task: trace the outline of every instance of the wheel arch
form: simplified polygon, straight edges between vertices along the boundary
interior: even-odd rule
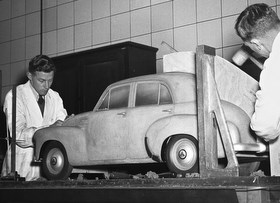
[[[155,160],[159,162],[163,161],[162,151],[165,146],[171,137],[182,134],[191,136],[197,139],[197,119],[196,115],[180,114],[182,115],[176,115],[161,119],[153,123],[148,130],[146,134],[145,140],[146,142],[146,151],[147,149],[149,155]]]
[[[63,127],[63,129],[64,130],[57,130],[49,128],[48,128],[44,131],[39,130],[38,134],[36,131],[35,142],[35,159],[37,160],[41,159],[45,149],[47,145],[51,142],[57,142],[61,144],[64,148],[68,158],[69,163],[74,166],[75,165],[79,165],[79,163],[85,162],[87,159],[87,151],[85,134],[84,133],[81,129],[73,127]],[[58,127],[57,129],[62,128],[62,127]]]

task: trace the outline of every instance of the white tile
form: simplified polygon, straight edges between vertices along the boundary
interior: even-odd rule
[[[85,47],[79,48],[74,50],[75,53],[88,50],[92,49],[92,46],[87,46],[89,47]]]
[[[43,0],[43,9],[44,9],[56,6],[57,4],[57,0]]]
[[[269,5],[270,6],[275,6],[276,4],[276,0],[248,0],[249,4],[249,5],[257,3],[264,3]]]
[[[163,57],[163,55],[168,54],[170,53],[170,49],[169,49],[164,45],[162,45],[162,43],[163,41],[170,45],[172,47],[174,47],[173,42],[173,32],[170,28],[170,30],[162,31],[163,32],[152,33],[152,46],[158,48],[159,50],[157,51],[156,58],[158,59]]]
[[[129,0],[111,0],[111,13],[112,15],[121,13],[129,11]]]
[[[46,32],[51,31],[57,29],[57,7],[54,7],[46,9],[43,11],[43,32]]]
[[[11,18],[11,1],[9,0],[3,0],[1,1],[0,2],[0,18],[1,22],[2,20],[6,20]]]
[[[131,10],[132,10],[148,6],[150,6],[150,0],[130,0],[130,4]]]
[[[28,15],[26,15],[26,36],[28,36],[38,34],[40,33],[40,12],[34,12],[36,13],[32,13]]]
[[[222,0],[222,15],[225,16],[236,14],[238,14],[242,12],[247,6],[247,1],[241,0],[233,0],[235,1],[229,0]]]
[[[15,62],[23,60],[25,60],[25,40],[24,38],[22,39],[15,40],[11,42],[11,62]]]
[[[15,17],[20,16],[25,14],[25,0],[11,0],[11,13],[12,17]]]
[[[30,59],[39,54],[40,54],[40,35],[36,35],[28,37],[26,39],[26,52],[25,57],[26,59]]]
[[[197,43],[197,36],[196,25],[190,25],[186,26],[177,28],[174,29],[174,48],[178,51],[196,51]]]
[[[175,0],[174,3],[174,26],[176,27],[194,23],[196,22],[196,0]]]
[[[37,12],[35,11],[40,11],[40,1],[38,0],[25,0],[26,2],[26,13]]]
[[[9,42],[5,42],[7,43],[1,43],[0,46],[0,64],[5,64],[10,62],[11,58],[10,52],[11,48],[11,43]]]
[[[211,46],[215,48],[218,48],[222,46],[221,25],[221,19],[217,19],[219,20],[214,20],[201,23],[198,23],[197,25],[198,39],[198,44],[200,45],[204,44],[205,45]]]
[[[87,22],[89,23],[80,24],[75,26],[75,49],[79,49],[85,47],[91,46],[92,37],[91,32],[92,31],[91,22]]]
[[[58,24],[58,28],[64,28],[62,27],[72,26],[74,23],[74,17],[73,2],[71,3],[63,4],[58,6],[57,10]]]
[[[197,0],[197,20],[198,22],[212,19],[216,18],[221,17],[221,0]]]
[[[16,39],[20,38],[25,37],[25,16],[20,16],[22,17],[13,18],[11,24],[11,39]]]
[[[133,36],[150,33],[151,31],[151,22],[150,7],[146,7],[148,8],[139,9],[131,12],[131,36]]]
[[[151,3],[152,5],[161,3],[166,2],[171,0],[151,0]]]
[[[110,0],[92,0],[92,15],[93,19],[97,19],[109,16],[110,14]]]
[[[146,46],[151,46],[151,34],[146,34],[148,35],[143,35],[136,37],[131,38],[131,41],[134,42],[141,44],[148,45]]]
[[[0,21],[0,43],[4,42],[9,41],[11,36],[10,37],[11,33],[10,24],[10,20],[6,20],[4,21]]]
[[[86,22],[91,21],[92,17],[91,12],[92,12],[91,7],[92,9],[91,2],[93,1],[89,0],[82,0],[78,1],[75,1],[75,24],[82,23]]]
[[[75,1],[73,0],[57,0],[57,5],[63,4]]]
[[[10,85],[11,81],[10,79],[11,75],[10,64],[6,64],[4,65],[0,65],[0,69],[2,73],[1,72],[2,76],[2,86]]]
[[[93,45],[92,47],[93,49],[97,48],[111,45],[111,43],[103,43],[101,44]]]
[[[74,38],[73,31],[73,27],[66,27],[68,28],[61,29],[57,31],[58,38],[57,44],[58,42],[58,49],[57,47],[58,52],[64,52],[69,51],[74,49],[74,41],[73,43]]]
[[[43,53],[47,55],[54,54],[58,53],[57,52],[57,32],[56,30],[54,31],[43,33]]]
[[[130,38],[124,38],[124,39],[113,41],[112,40],[111,44],[117,44],[125,42],[130,41]]]
[[[25,61],[18,61],[20,62],[11,63],[11,84],[20,84],[27,80],[26,75],[27,68],[26,65]]]
[[[242,43],[242,42],[241,38],[237,35],[235,30],[234,27],[236,19],[238,15],[234,15],[236,16],[227,17],[223,18],[222,21],[222,25],[223,31],[222,29],[223,35],[223,46],[229,46],[238,44]]]
[[[166,2],[168,3],[159,4],[152,6],[152,31],[154,32],[172,28],[173,24],[172,19],[172,2]]]
[[[111,17],[111,39],[112,41],[124,39],[130,37],[130,18],[129,13],[126,13],[117,15]]]
[[[229,61],[232,62],[232,57],[236,52],[239,48],[240,50],[240,45],[236,46],[232,46],[224,48],[223,49],[223,58],[224,58]]]
[[[92,39],[93,45],[95,45],[110,42],[110,18],[102,18],[104,19],[100,19],[92,21]]]

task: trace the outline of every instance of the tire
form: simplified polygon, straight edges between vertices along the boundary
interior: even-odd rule
[[[43,152],[42,166],[42,170],[43,176],[49,180],[64,180],[68,178],[72,171],[72,166],[69,164],[67,155],[65,149],[61,143],[57,142],[50,142],[46,147]]]
[[[170,171],[174,173],[183,175],[184,176],[188,173],[198,173],[198,141],[193,137],[189,135],[177,135],[173,137],[172,137],[167,144],[166,153],[165,153],[167,165]]]

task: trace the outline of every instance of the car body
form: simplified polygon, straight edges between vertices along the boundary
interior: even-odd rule
[[[127,79],[114,83],[107,87],[92,111],[79,114],[66,120],[62,126],[45,128],[37,131],[34,136],[35,150],[35,160],[43,162],[43,172],[48,179],[64,179],[68,177],[73,167],[78,167],[121,164],[146,163],[166,162],[170,171],[183,174],[187,173],[198,172],[198,144],[196,90],[195,75],[189,73],[173,72],[141,76]],[[256,141],[249,128],[250,117],[239,107],[226,101],[221,101],[233,143],[255,143]],[[218,157],[222,159],[225,155],[221,140],[218,135]]]

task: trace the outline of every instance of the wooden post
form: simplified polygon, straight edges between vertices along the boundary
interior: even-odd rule
[[[197,47],[196,56],[196,71],[197,93],[198,122],[199,153],[199,169],[201,177],[222,176],[237,176],[239,175],[237,158],[236,158],[232,142],[226,122],[214,76],[214,65],[215,49],[204,45],[202,45]],[[225,153],[229,164],[224,168],[218,168],[217,143],[217,137],[220,133],[221,139],[225,149]]]
[[[13,176],[16,177],[16,158],[16,85],[14,85],[12,91],[12,130],[11,147],[11,175],[15,175]]]

